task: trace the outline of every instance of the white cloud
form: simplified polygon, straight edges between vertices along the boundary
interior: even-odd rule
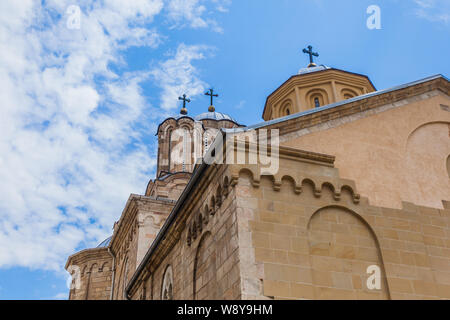
[[[159,65],[167,74],[146,71],[121,74],[114,73],[109,67],[111,62],[122,63],[121,50],[132,46],[157,47],[162,38],[156,29],[149,26],[157,15],[162,13],[165,4],[162,0],[104,1],[85,0],[79,2],[82,10],[80,30],[68,30],[66,8],[74,2],[67,0],[48,0],[44,2],[29,0],[2,0],[0,6],[0,108],[0,267],[20,266],[60,270],[68,256],[78,248],[93,245],[110,234],[113,221],[118,219],[129,193],[142,193],[156,162],[151,150],[142,141],[144,135],[152,135],[155,124],[149,116],[155,108],[146,104],[140,84],[150,76],[161,82],[162,90],[170,93],[162,102],[167,111],[170,97],[176,101],[177,90],[198,94],[204,86],[191,62],[203,58],[208,47],[180,45],[175,56]],[[196,14],[184,18],[201,17],[204,11],[200,5],[188,8]],[[173,19],[172,11],[169,7],[168,19]]]
[[[417,16],[428,20],[434,22],[438,22],[443,23],[446,25],[450,25],[450,1],[446,0],[414,0],[417,6],[415,11]]]
[[[162,89],[161,98],[161,107],[167,111],[172,110],[177,107],[177,103],[179,95],[185,92],[188,96],[192,97],[203,93],[207,85],[207,84],[200,79],[195,68],[192,65],[192,61],[204,59],[206,54],[210,53],[212,48],[205,46],[198,45],[188,46],[180,43],[174,56],[159,64],[159,66],[151,71],[152,76]]]
[[[214,10],[209,10],[204,3],[209,2],[203,0],[168,0],[168,16],[173,24],[173,28],[183,27],[187,25],[193,28],[210,28],[216,32],[222,33],[223,29],[220,27],[215,19],[210,17],[216,13],[215,11],[224,13],[228,11],[228,8],[231,4],[231,0],[213,0],[209,3],[214,5]],[[205,17],[206,14],[209,17]]]

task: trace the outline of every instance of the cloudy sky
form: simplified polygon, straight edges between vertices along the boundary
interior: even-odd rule
[[[95,246],[111,234],[112,225],[119,217],[130,193],[143,193],[149,179],[154,178],[156,159],[156,127],[166,116],[177,114],[180,106],[176,98],[186,92],[191,98],[190,115],[206,111],[210,101],[202,94],[212,86],[221,94],[216,104],[218,111],[226,112],[244,124],[260,123],[265,97],[309,62],[300,49],[310,44],[321,53],[318,62],[334,67],[369,75],[377,88],[382,89],[439,73],[450,76],[450,2],[446,0],[307,0],[132,0],[0,0],[0,299],[67,299],[66,273],[63,269],[67,256],[78,250]],[[366,8],[373,3],[381,7],[381,30],[368,30]]]

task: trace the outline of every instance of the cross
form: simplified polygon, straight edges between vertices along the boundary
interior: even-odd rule
[[[183,94],[183,96],[178,98],[178,99],[183,101],[183,108],[186,108],[186,103],[190,103],[191,101],[190,99],[186,98],[186,94]]]
[[[218,97],[219,96],[218,94],[214,94],[214,90],[213,89],[209,89],[209,91],[204,94],[211,97],[211,106],[213,106],[213,99],[214,97]]]
[[[314,48],[310,45],[307,47],[308,49],[309,50],[303,49],[303,53],[308,54],[310,59],[310,65],[314,65],[313,58],[313,56],[318,57],[319,57],[319,54],[314,52],[313,52],[312,48]]]

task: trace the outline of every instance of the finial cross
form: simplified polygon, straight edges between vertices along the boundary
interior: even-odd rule
[[[210,96],[211,100],[211,106],[213,106],[213,99],[214,97],[218,97],[219,96],[218,94],[214,94],[214,90],[213,89],[209,89],[209,91],[205,93],[205,95]]]
[[[307,47],[308,49],[309,50],[303,49],[303,53],[308,54],[310,59],[310,64],[314,64],[313,57],[319,57],[319,54],[312,51],[313,47],[310,45]]]
[[[191,100],[187,98],[186,94],[183,94],[183,96],[178,98],[178,99],[183,101],[183,108],[186,108],[186,103],[190,103],[191,101]]]

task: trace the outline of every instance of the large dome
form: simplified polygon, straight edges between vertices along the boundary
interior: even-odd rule
[[[194,117],[194,118],[196,121],[207,120],[218,120],[216,121],[224,120],[228,120],[237,123],[235,119],[228,115],[220,112],[205,112]]]
[[[100,243],[97,247],[98,248],[103,248],[108,247],[111,241],[112,237],[110,237],[106,239]]]

